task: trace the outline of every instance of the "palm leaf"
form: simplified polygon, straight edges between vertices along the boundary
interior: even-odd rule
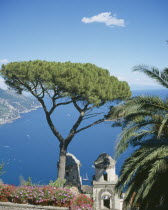
[[[168,75],[167,70],[166,68],[163,72],[159,73],[161,72],[156,68],[154,67],[150,67],[146,65],[137,65],[139,66],[135,66],[133,71],[137,71],[145,73],[146,75],[153,79],[160,84],[165,87],[168,88]]]
[[[160,138],[163,130],[167,123],[168,126],[168,114],[166,114],[164,119],[163,120],[161,124],[158,132],[158,136],[156,137]]]

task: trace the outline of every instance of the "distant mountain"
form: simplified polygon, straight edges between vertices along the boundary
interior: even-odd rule
[[[11,122],[16,119],[19,118],[21,113],[25,113],[40,107],[40,105],[37,100],[33,99],[32,98],[17,94],[14,92],[13,91],[0,89],[0,124],[3,124]]]

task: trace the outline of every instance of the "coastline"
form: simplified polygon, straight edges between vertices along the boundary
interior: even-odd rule
[[[34,107],[31,109],[23,111],[18,113],[18,116],[10,119],[5,119],[7,120],[4,119],[1,123],[0,121],[0,125],[2,125],[14,122],[16,120],[21,118],[21,115],[19,114],[24,114],[28,113],[32,111],[34,111],[41,107],[41,105],[37,105],[39,106]]]

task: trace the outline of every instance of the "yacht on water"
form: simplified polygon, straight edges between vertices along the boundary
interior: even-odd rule
[[[89,179],[87,174],[86,172],[86,177],[84,177],[84,175],[82,180],[84,181],[88,181]]]

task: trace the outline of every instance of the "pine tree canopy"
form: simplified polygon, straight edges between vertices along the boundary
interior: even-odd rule
[[[130,96],[131,94],[129,87],[127,82],[118,81],[116,77],[110,75],[108,70],[103,69],[89,63],[84,64],[67,62],[63,63],[57,62],[51,62],[36,60],[34,61],[16,62],[12,62],[2,66],[1,73],[5,80],[8,85],[16,90],[20,93],[24,90],[25,91],[32,91],[36,93],[39,97],[43,97],[47,94],[49,90],[54,90],[56,95],[60,97],[64,97],[67,96],[78,99],[78,101],[86,101],[96,106],[100,106],[108,101],[112,101],[115,99],[122,99]]]

